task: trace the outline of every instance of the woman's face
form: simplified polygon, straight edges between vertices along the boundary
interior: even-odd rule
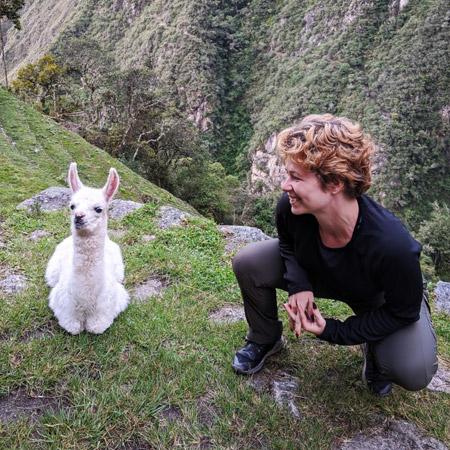
[[[300,165],[288,159],[286,166],[287,178],[281,184],[281,188],[288,194],[291,206],[292,213],[296,215],[305,214],[314,214],[325,212],[332,199],[333,195],[328,190],[324,190],[316,174],[307,170]]]

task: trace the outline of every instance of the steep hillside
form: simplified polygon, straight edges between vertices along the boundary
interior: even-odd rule
[[[239,173],[243,179],[248,172],[253,191],[264,193],[274,189],[283,174],[272,147],[276,132],[309,113],[329,112],[347,116],[361,122],[379,144],[376,182],[372,193],[387,206],[400,213],[414,227],[429,214],[432,200],[450,203],[450,171],[449,136],[450,82],[449,67],[450,14],[446,0],[352,0],[274,1],[262,0],[205,1],[163,0],[133,2],[126,0],[80,0],[70,3],[53,0],[30,0],[23,11],[23,31],[10,29],[8,33],[7,56],[11,71],[15,72],[19,64],[38,57],[45,51],[55,51],[63,61],[68,38],[79,37],[92,39],[122,68],[147,65],[177,98],[177,102],[203,132],[210,151],[232,173]]]
[[[105,181],[105,176],[112,165],[118,169],[121,178],[120,197],[137,201],[178,205],[189,211],[190,207],[167,192],[155,186],[137,175],[124,165],[101,150],[89,144],[77,135],[64,129],[48,118],[39,113],[33,108],[19,101],[0,87],[0,204],[12,206],[50,186],[66,186],[66,177],[68,165],[72,161],[77,161],[85,179],[95,185],[102,185]]]
[[[449,401],[450,353],[450,329],[448,316],[442,312],[432,315],[439,346],[440,372],[428,389],[410,393],[396,386],[391,397],[375,400],[360,380],[363,356],[355,347],[326,345],[306,334],[297,339],[289,330],[287,318],[281,306],[287,295],[280,297],[280,318],[284,322],[286,348],[271,357],[263,371],[250,377],[237,376],[230,367],[235,350],[242,345],[247,329],[240,291],[231,267],[232,252],[214,222],[198,216],[189,216],[178,226],[161,226],[158,205],[169,203],[187,209],[174,198],[139,177],[118,162],[0,89],[0,450],[105,449],[299,449],[360,448],[361,442],[381,441],[379,448],[390,447],[394,439],[423,448],[445,448],[450,444]],[[67,211],[16,210],[16,203],[51,185],[64,185],[67,166],[70,160],[78,161],[82,180],[94,185],[103,184],[110,164],[117,167],[122,178],[121,197],[148,202],[130,215],[109,222],[110,237],[121,246],[125,267],[125,286],[133,300],[105,333],[70,335],[61,328],[48,305],[49,289],[44,280],[45,267],[57,244],[69,234]],[[351,312],[343,303],[316,298],[321,313],[344,320]]]

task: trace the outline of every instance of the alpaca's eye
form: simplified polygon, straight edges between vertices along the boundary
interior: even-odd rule
[[[102,208],[98,207],[93,208],[95,209],[96,213],[100,213],[99,214],[102,212]]]
[[[71,204],[70,207],[71,210],[74,210],[75,209],[75,205],[73,204]]]

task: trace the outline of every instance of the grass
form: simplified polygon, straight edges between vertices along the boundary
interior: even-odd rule
[[[135,199],[148,194],[148,204],[121,221],[111,221],[110,228],[125,230],[124,235],[117,240],[122,248],[126,269],[126,288],[131,288],[151,275],[164,276],[170,283],[163,296],[130,305],[104,334],[70,336],[58,326],[48,306],[48,292],[43,276],[47,262],[55,247],[69,232],[67,213],[28,213],[14,209],[17,202],[54,183],[58,183],[68,160],[78,160],[92,183],[104,177],[112,159],[63,131],[25,107],[17,111],[0,108],[0,126],[16,143],[15,151],[0,132],[0,157],[7,165],[0,165],[0,231],[6,246],[0,249],[0,268],[10,267],[27,276],[28,288],[19,295],[1,297],[0,334],[0,399],[22,388],[31,396],[41,395],[58,399],[61,409],[47,411],[36,420],[23,419],[7,424],[0,422],[0,449],[74,449],[217,448],[326,449],[380,422],[380,416],[406,419],[416,424],[426,433],[450,445],[450,395],[426,391],[411,393],[396,387],[392,397],[383,400],[372,398],[360,381],[361,354],[352,348],[317,344],[316,340],[305,336],[297,340],[288,333],[288,347],[270,361],[269,367],[285,371],[299,378],[298,403],[303,418],[299,422],[276,406],[269,393],[259,393],[251,388],[246,378],[233,374],[230,364],[234,351],[242,344],[246,331],[244,322],[219,326],[208,321],[209,313],[222,305],[242,302],[231,268],[231,257],[224,252],[224,241],[213,222],[199,217],[191,218],[185,226],[164,230],[157,226],[157,207],[165,202],[180,206],[179,202],[120,166],[119,171],[124,180],[124,196]],[[448,362],[450,337],[448,316],[435,315],[441,357]],[[328,300],[318,300],[323,313],[343,318],[350,312],[345,306]],[[36,242],[25,239],[35,229],[44,229],[51,234]],[[38,154],[28,153],[25,143],[38,140],[43,148]],[[11,106],[13,102],[0,90],[0,100]],[[156,240],[144,243],[142,235],[155,234]],[[57,158],[57,145],[63,146],[63,157]],[[55,133],[55,139],[47,139],[50,129]],[[35,121],[33,127],[26,123],[30,117]],[[280,304],[286,296],[280,292]],[[12,114],[23,115],[14,120]]]

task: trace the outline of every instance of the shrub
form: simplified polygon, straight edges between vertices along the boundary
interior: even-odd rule
[[[436,201],[433,205],[433,209],[429,220],[423,222],[418,233],[418,239],[422,242],[424,253],[431,258],[435,266],[437,274],[442,277],[450,278],[450,208],[446,205],[439,205]]]

